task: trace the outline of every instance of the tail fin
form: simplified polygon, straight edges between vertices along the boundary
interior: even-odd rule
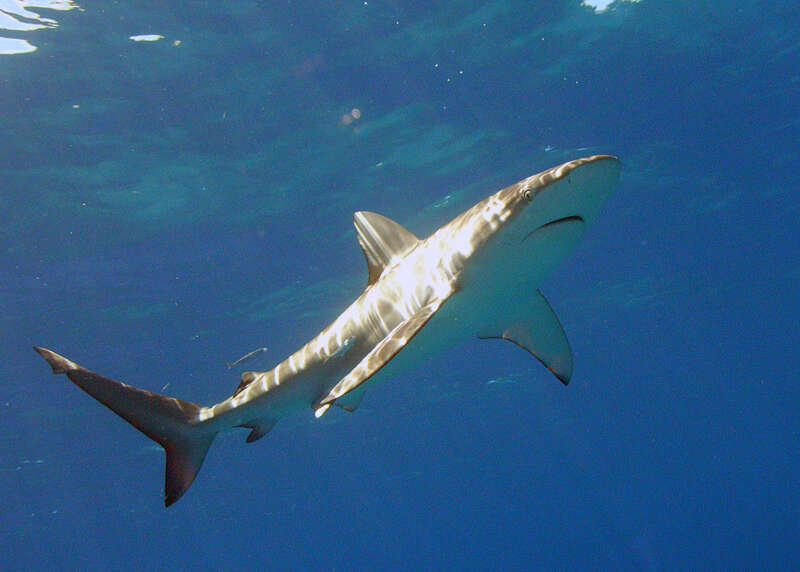
[[[188,490],[200,468],[216,432],[199,422],[200,405],[139,389],[96,374],[45,348],[33,347],[48,362],[55,374],[65,373],[71,381],[95,399],[113,411],[163,447],[166,453],[166,467],[164,501],[166,506],[173,504]]]

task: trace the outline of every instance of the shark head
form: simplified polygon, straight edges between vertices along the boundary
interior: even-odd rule
[[[620,161],[613,156],[599,155],[571,161],[524,179],[492,195],[465,213],[450,224],[470,229],[472,247],[475,256],[484,262],[470,265],[464,277],[465,282],[491,280],[495,286],[490,291],[496,291],[502,282],[506,287],[518,289],[523,285],[538,286],[578,242],[588,226],[597,215],[603,203],[615,187],[619,177]]]
[[[513,241],[521,243],[534,242],[540,231],[549,232],[555,227],[564,226],[584,229],[597,215],[603,203],[614,188],[619,177],[620,165],[618,159],[610,156],[594,156],[569,162],[534,175],[496,193],[497,200],[508,210],[508,218],[503,232]]]

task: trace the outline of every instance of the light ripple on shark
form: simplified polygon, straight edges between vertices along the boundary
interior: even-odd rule
[[[575,245],[619,179],[620,163],[614,156],[598,155],[568,162],[522,180],[482,200],[422,241],[396,222],[375,213],[357,212],[354,216],[357,237],[367,262],[369,277],[365,290],[342,314],[305,345],[269,371],[244,373],[234,395],[210,408],[129,386],[88,370],[41,346],[34,349],[50,364],[54,373],[64,373],[78,386],[162,446],[166,452],[165,506],[175,503],[191,485],[217,432],[239,427],[249,428],[248,443],[262,438],[282,416],[311,407],[318,418],[334,404],[351,411],[358,407],[368,382],[400,374],[418,362],[453,345],[466,336],[507,339],[531,353],[565,385],[569,382],[573,367],[570,347],[563,329],[538,286]]]

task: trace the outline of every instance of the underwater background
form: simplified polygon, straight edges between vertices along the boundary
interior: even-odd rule
[[[797,2],[692,0],[484,2],[314,1],[205,2],[0,0],[0,565],[4,570],[83,569],[463,570],[616,569],[797,570],[800,566],[800,288],[800,15]],[[268,369],[312,337],[358,295],[368,276],[350,221],[354,210],[380,211],[422,238],[489,193],[563,161],[597,153],[617,154],[623,162],[621,183],[574,253],[542,286],[571,340],[576,368],[566,389],[530,355],[510,344],[478,340],[465,331],[464,343],[404,375],[373,387],[355,414],[336,408],[317,421],[311,412],[283,419],[261,442],[245,444],[245,430],[219,435],[192,489],[173,508],[164,508],[162,450],[49,368],[30,346],[43,345],[112,378],[207,405],[230,396],[243,369]],[[225,364],[260,346],[269,350],[230,370]]]

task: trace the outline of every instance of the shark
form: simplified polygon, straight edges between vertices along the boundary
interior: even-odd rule
[[[393,220],[372,212],[356,212],[353,217],[357,238],[366,260],[368,277],[365,289],[337,318],[303,346],[268,371],[245,371],[233,394],[217,404],[206,406],[131,386],[92,371],[46,348],[33,346],[56,374],[65,374],[77,386],[160,445],[166,453],[164,506],[173,505],[191,486],[217,433],[238,428],[250,430],[245,441],[252,443],[264,437],[283,416],[311,409],[318,419],[334,405],[349,411],[357,410],[367,388],[382,379],[399,376],[427,358],[451,348],[467,337],[508,340],[529,353],[566,386],[573,373],[573,359],[568,339],[554,311],[538,287],[581,238],[618,182],[621,165],[615,156],[597,155],[569,161],[528,177],[481,200],[423,240]]]

